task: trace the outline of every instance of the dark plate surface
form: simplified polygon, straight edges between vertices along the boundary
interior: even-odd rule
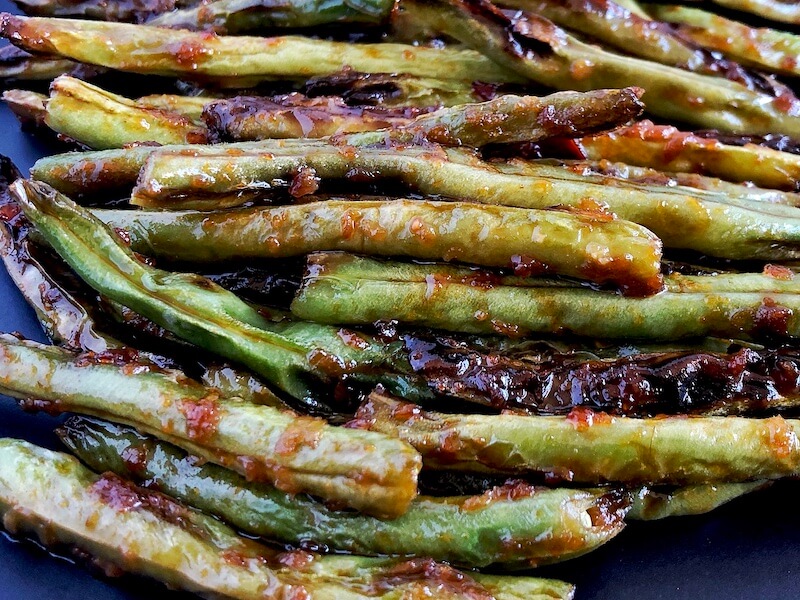
[[[578,599],[696,600],[709,599],[742,600],[790,600],[800,598],[800,482],[785,482],[769,490],[732,503],[711,515],[632,525],[617,538],[597,552],[566,564],[540,571],[542,575],[562,578],[578,585]],[[185,598],[150,582],[135,577],[117,580],[97,579],[89,570],[52,557],[29,543],[19,544],[0,535],[0,600],[94,600],[149,599],[155,597]],[[58,422],[51,417],[23,414],[10,399],[0,396],[0,436],[20,437],[56,449],[57,442],[51,431]],[[45,341],[33,314],[0,267],[0,332],[18,331],[30,338]],[[24,172],[48,149],[28,134],[21,132],[16,121],[3,105],[0,109],[0,153],[10,156]],[[10,4],[5,0],[0,0],[0,9],[9,10]]]

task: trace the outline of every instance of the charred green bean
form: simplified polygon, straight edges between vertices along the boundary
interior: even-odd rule
[[[114,424],[76,417],[68,421],[58,432],[62,440],[72,452],[98,472],[112,471],[124,478],[152,486],[208,513],[216,515],[243,531],[296,544],[322,544],[331,549],[369,555],[425,556],[471,567],[479,567],[497,564],[507,568],[554,562],[581,554],[611,538],[621,529],[627,503],[625,497],[614,490],[591,491],[535,488],[519,482],[491,490],[482,496],[441,498],[418,497],[405,514],[391,521],[329,509],[322,504],[301,496],[291,496],[270,486],[248,482],[234,473],[211,464],[199,465],[178,448]],[[134,466],[124,460],[132,453],[142,458]],[[519,543],[507,544],[508,538]]]
[[[203,125],[202,115],[204,108],[210,103],[216,100],[213,96],[186,96],[170,94],[156,94],[137,98],[134,102],[137,106],[142,107],[163,110],[172,113],[176,113],[181,115],[200,125]]]
[[[798,59],[800,55],[800,37],[790,33],[768,28],[755,28],[700,9],[681,6],[657,6],[648,6],[648,10],[659,20],[677,24],[679,33],[703,47],[720,52],[748,66],[791,76],[800,76],[800,66]]]
[[[646,16],[639,15],[622,6],[618,2],[601,0],[499,0],[498,5],[541,15],[561,27],[580,32],[630,54],[663,64],[683,67],[696,72],[715,74],[707,65],[708,57]]]
[[[78,17],[104,21],[141,22],[152,16],[179,8],[196,4],[200,0],[136,0],[136,2],[97,2],[93,0],[72,0],[65,2],[58,0],[14,0],[16,5],[26,14],[47,17]]]
[[[466,150],[436,146],[348,146],[348,135],[336,145],[320,140],[281,140],[268,143],[247,142],[222,146],[155,149],[147,160],[132,196],[132,203],[151,208],[223,208],[264,196],[272,186],[284,186],[300,169],[313,169],[316,176],[325,179],[343,179],[373,172],[386,179],[397,179],[423,194],[497,205],[537,208],[568,206],[588,212],[603,213],[604,207],[621,218],[645,226],[662,239],[665,247],[693,249],[712,256],[742,259],[790,260],[800,257],[800,211],[796,207],[754,202],[719,193],[634,183],[604,176],[579,173],[536,161],[484,162]],[[74,179],[65,183],[70,188]]]
[[[47,96],[42,94],[25,90],[14,89],[3,92],[2,96],[2,100],[22,123],[31,123],[37,125],[43,125],[46,117],[46,108]]]
[[[617,179],[622,179],[643,185],[691,188],[756,202],[765,202],[800,207],[800,193],[759,187],[749,183],[736,183],[691,172],[675,171],[660,171],[650,167],[642,167],[619,162],[612,162],[606,159],[596,160],[556,160],[538,159],[539,164],[551,164],[563,167],[583,175],[600,175]]]
[[[346,65],[357,71],[368,73],[405,73],[418,76],[469,81],[509,82],[522,79],[472,50],[439,49],[399,44],[355,44],[312,39],[296,36],[265,38],[238,36],[212,37],[203,33],[179,31],[145,25],[15,16],[4,12],[0,17],[0,34],[22,48],[123,71],[156,75],[212,80],[221,85],[244,87],[269,79],[300,79],[337,73]]]
[[[482,147],[488,144],[533,141],[559,136],[578,136],[591,130],[608,129],[627,122],[640,113],[643,107],[639,101],[640,89],[630,88],[622,90],[597,90],[585,93],[562,92],[543,97],[507,95],[485,102],[451,107],[414,117],[413,112],[354,108],[333,104],[327,98],[316,102],[294,95],[271,99],[248,98],[221,101],[212,105],[205,111],[206,121],[212,129],[221,133],[225,139],[252,140],[274,138],[316,138],[339,133],[370,131],[391,127],[391,139],[396,142],[421,142],[426,140],[448,146]],[[387,136],[386,131],[348,136],[348,144],[361,146],[384,141]]]
[[[333,499],[372,514],[393,517],[403,514],[416,494],[416,479],[419,468],[419,456],[406,444],[381,436],[329,426],[324,421],[263,405],[250,405],[235,399],[221,398],[218,392],[169,372],[162,373],[134,365],[118,366],[87,355],[77,357],[58,349],[22,342],[10,336],[1,336],[0,341],[0,392],[19,398],[33,398],[51,411],[75,411],[117,419],[174,442],[196,455],[239,471],[253,480],[268,481],[286,491],[312,493],[324,498]]]
[[[139,106],[135,102],[69,76],[61,76],[51,83],[49,99],[46,104],[45,123],[53,130],[94,149],[119,148],[137,142],[155,142],[161,144],[203,143],[209,140],[207,130],[180,114]]]
[[[347,250],[377,256],[402,256],[430,260],[450,260],[486,266],[515,268],[518,272],[544,272],[566,275],[599,283],[609,283],[632,295],[646,295],[661,290],[660,259],[660,241],[644,228],[614,218],[453,202],[426,202],[413,200],[361,201],[328,201],[273,208],[249,208],[221,212],[97,211],[93,213],[111,227],[126,230],[135,251],[176,260],[196,262],[297,256],[320,250]]]
[[[494,277],[478,271],[441,265],[421,265],[390,263],[340,254],[319,254],[310,256],[311,268],[292,304],[292,312],[299,318],[343,325],[368,324],[384,320],[467,333],[500,334],[516,337],[538,333],[569,333],[594,338],[664,340],[710,335],[743,338],[797,338],[800,334],[800,295],[790,273],[787,281],[766,275],[685,276],[673,275],[665,277],[665,291],[646,298],[625,298],[613,293],[593,290],[561,281]]]
[[[58,76],[71,71],[78,64],[72,61],[45,55],[32,54],[11,45],[0,48],[0,80],[5,86],[17,81],[29,82],[34,81],[49,81]]]
[[[769,487],[772,481],[753,481],[755,482],[735,483],[704,484],[681,487],[671,491],[661,491],[648,487],[644,487],[634,493],[633,505],[627,516],[628,520],[640,520],[649,521],[672,517],[705,514],[729,502],[746,494]]]
[[[13,533],[28,533],[39,536],[43,543],[76,546],[106,564],[153,577],[171,586],[205,595],[246,600],[254,598],[277,599],[299,594],[326,600],[395,600],[433,591],[437,598],[456,599],[480,597],[501,600],[571,600],[574,588],[558,581],[521,577],[467,575],[429,560],[376,559],[342,556],[322,556],[302,551],[283,553],[243,538],[217,520],[182,505],[160,493],[139,488],[111,474],[97,476],[69,456],[42,449],[22,441],[6,439],[0,440],[0,507],[4,526]]]
[[[427,412],[374,391],[360,409],[352,426],[382,432],[405,440],[421,452],[426,468],[442,468],[511,473],[544,472],[577,483],[619,482],[682,485],[775,479],[795,474],[800,466],[800,444],[797,433],[800,422],[781,418],[751,419],[736,417],[671,417],[652,419],[614,417],[579,408],[566,417],[547,417],[507,415],[456,415]]]
[[[579,41],[541,16],[531,13],[524,13],[510,18],[488,1],[466,3],[462,0],[403,0],[400,15],[424,23],[427,27],[450,36],[480,51],[501,65],[533,81],[558,89],[586,90],[601,87],[626,87],[636,85],[646,90],[643,99],[649,112],[660,117],[690,123],[699,127],[734,133],[764,134],[778,132],[800,139],[800,118],[796,117],[800,103],[787,89],[778,97],[722,78],[699,74],[635,58],[614,54]]]
[[[739,146],[730,145],[679,130],[671,126],[658,126],[649,121],[641,121],[631,126],[618,129],[614,131],[585,137],[580,140],[581,147],[588,159],[616,161],[671,172],[698,173],[716,177],[733,182],[751,182],[760,187],[794,191],[800,189],[800,156],[754,144]]]
[[[425,386],[412,372],[399,344],[386,344],[370,336],[338,328],[309,323],[288,321],[276,322],[269,319],[231,293],[196,275],[165,272],[141,263],[120,239],[89,213],[42,183],[19,180],[12,187],[27,215],[49,243],[87,284],[112,300],[128,307],[180,337],[210,351],[245,365],[274,385],[301,401],[314,399],[323,389],[329,394],[342,376],[369,382],[381,383],[402,394],[417,397],[430,395]]]
[[[220,34],[235,34],[261,29],[285,27],[289,28],[310,27],[338,22],[379,23],[387,18],[394,4],[394,0],[294,0],[280,4],[266,0],[215,0],[199,5],[163,13],[148,21],[149,25],[193,30],[210,31]]]

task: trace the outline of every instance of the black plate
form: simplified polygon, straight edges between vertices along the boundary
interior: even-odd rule
[[[648,523],[635,523],[609,544],[590,555],[562,565],[540,570],[539,574],[565,579],[578,585],[578,599],[696,600],[709,599],[742,600],[788,600],[800,598],[800,483],[784,482],[772,489],[732,503],[711,515]],[[0,536],[0,600],[146,600],[164,595],[177,600],[185,596],[138,578],[116,580],[96,579],[90,571],[55,558],[29,543],[21,544]],[[23,414],[12,400],[0,396],[0,436],[20,437],[56,449],[59,444],[51,432],[58,420],[45,416]],[[45,341],[33,314],[10,281],[4,270],[0,267],[0,332],[18,331],[30,338]],[[21,132],[17,122],[3,105],[0,109],[0,153],[10,156],[24,172],[47,149],[29,135]],[[0,0],[0,9],[7,10],[11,7],[6,0]]]

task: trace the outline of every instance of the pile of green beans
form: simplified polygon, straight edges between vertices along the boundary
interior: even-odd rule
[[[53,344],[43,345],[0,332],[0,390],[27,410],[72,414],[56,431],[71,456],[12,439],[0,439],[0,516],[9,531],[79,548],[110,565],[156,578],[174,588],[224,598],[435,598],[571,600],[573,585],[517,572],[582,556],[621,534],[627,522],[699,514],[800,473],[800,129],[800,101],[783,77],[796,77],[798,36],[780,24],[800,22],[789,2],[715,0],[726,13],[633,0],[289,0],[146,0],[134,3],[17,0],[24,15],[0,14],[0,34],[15,46],[0,51],[3,100],[22,122],[80,149],[39,159],[27,179],[5,158],[0,159],[0,258]],[[748,12],[776,24],[750,27]]]

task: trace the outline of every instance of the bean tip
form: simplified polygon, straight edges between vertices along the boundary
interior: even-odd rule
[[[0,15],[0,36],[12,39],[12,35],[19,30],[25,18],[17,15],[14,15],[8,12],[2,12]]]

